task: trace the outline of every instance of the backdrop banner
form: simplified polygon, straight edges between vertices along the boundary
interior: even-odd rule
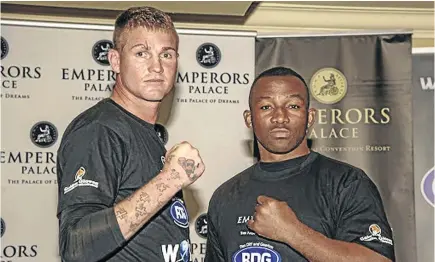
[[[416,261],[416,253],[412,134],[412,87],[411,34],[395,34],[309,36],[287,37],[269,37],[259,38],[256,43],[256,74],[275,66],[284,66],[292,68],[304,77],[310,89],[312,107],[317,109],[316,123],[309,133],[313,150],[339,160],[344,161],[363,169],[378,187],[385,206],[386,212],[394,233],[394,242],[397,260],[405,262]]]
[[[102,30],[33,25],[7,25],[3,23],[1,27],[1,109],[2,113],[1,184],[2,207],[1,212],[2,261],[60,261],[58,254],[58,221],[56,215],[57,200],[56,155],[64,130],[73,118],[102,99],[109,96],[113,88],[115,76],[107,60],[108,51],[112,45],[112,29]],[[199,149],[206,166],[205,174],[193,185],[185,190],[186,203],[190,216],[193,261],[203,261],[205,249],[206,223],[202,215],[206,212],[211,194],[221,183],[253,163],[246,141],[250,134],[243,124],[242,112],[247,107],[248,91],[254,75],[255,35],[209,35],[196,33],[180,32],[180,56],[176,87],[169,97],[164,101],[156,130],[166,144],[167,149],[184,140],[190,142]],[[239,56],[244,59],[234,63]],[[169,255],[167,262],[174,262]],[[172,251],[177,252],[174,246]]]
[[[434,261],[434,197],[434,93],[434,50],[430,52],[419,52],[413,53],[412,59],[413,67],[413,124],[414,130],[413,134],[414,146],[415,212],[417,244],[417,254],[419,262]],[[415,51],[419,51],[418,47]]]

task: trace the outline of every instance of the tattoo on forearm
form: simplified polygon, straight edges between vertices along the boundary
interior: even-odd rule
[[[195,163],[195,161],[191,159],[187,159],[183,157],[180,157],[178,160],[179,165],[184,169],[190,180],[195,180],[197,177],[198,176],[194,173],[196,168]]]
[[[169,188],[169,186],[163,183],[159,183],[158,185],[157,183],[157,189],[160,191],[158,192],[162,192]]]
[[[143,192],[133,193],[125,199],[131,203],[124,207],[119,207],[115,212],[117,218],[125,220],[123,221],[124,227],[127,227],[126,234],[129,234],[137,232],[146,220],[154,214],[153,211],[155,209],[156,201],[160,207],[165,205],[167,202],[166,195],[165,191],[171,187],[165,180],[162,176],[158,176],[152,182],[150,186],[155,188],[150,192],[154,192],[157,194],[152,197],[148,192]],[[172,170],[171,176],[175,177],[180,175],[174,170]],[[135,208],[129,213],[127,212],[128,208]]]
[[[136,213],[135,215],[137,219],[140,217],[142,218],[148,215],[148,211],[147,211],[145,206],[144,203],[140,203],[136,208],[135,211],[136,209]]]
[[[123,208],[121,207],[117,209],[115,213],[117,218],[122,220],[126,218],[127,216],[127,211]]]
[[[141,223],[132,221],[130,224],[130,226],[128,232],[129,233],[134,232],[138,231],[137,230],[141,225]]]
[[[142,202],[144,202],[149,203],[151,200],[150,196],[148,196],[150,195],[144,192],[143,191],[140,195],[139,201],[140,200]]]

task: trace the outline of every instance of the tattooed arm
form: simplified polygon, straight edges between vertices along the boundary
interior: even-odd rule
[[[204,166],[197,150],[193,148],[190,144],[183,142],[170,150],[167,154],[166,162],[162,172],[149,182],[126,199],[115,205],[114,209],[121,232],[125,239],[129,239],[175,195],[178,191],[194,182],[204,172]]]
[[[181,143],[168,151],[164,168],[158,175],[127,198],[110,208],[95,204],[88,204],[84,206],[72,206],[65,209],[60,213],[61,255],[63,261],[85,261],[90,262],[103,260],[109,256],[140,230],[141,227],[145,224],[181,189],[189,185],[202,175],[204,166],[197,150],[187,143]]]
[[[170,172],[164,171],[145,185],[124,200],[115,205],[114,209],[119,226],[122,234],[125,239],[129,239],[175,195],[181,188],[181,184],[175,179],[181,175],[175,170],[173,168]]]

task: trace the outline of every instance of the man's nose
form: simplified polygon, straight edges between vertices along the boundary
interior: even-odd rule
[[[289,121],[288,116],[285,109],[284,109],[280,107],[276,107],[278,108],[274,109],[273,114],[271,120],[272,123],[288,123]]]
[[[159,57],[157,56],[152,56],[154,57],[150,58],[149,65],[149,70],[150,72],[163,73],[163,69],[161,61]]]

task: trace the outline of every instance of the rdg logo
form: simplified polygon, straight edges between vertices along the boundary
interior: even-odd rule
[[[188,227],[189,220],[188,213],[184,205],[181,201],[177,199],[172,204],[170,210],[171,217],[173,218],[175,224],[176,224],[181,227],[186,228]]]
[[[233,262],[281,262],[281,259],[280,254],[273,250],[268,248],[262,247],[248,247],[243,249],[242,249],[235,253],[233,257]]]

